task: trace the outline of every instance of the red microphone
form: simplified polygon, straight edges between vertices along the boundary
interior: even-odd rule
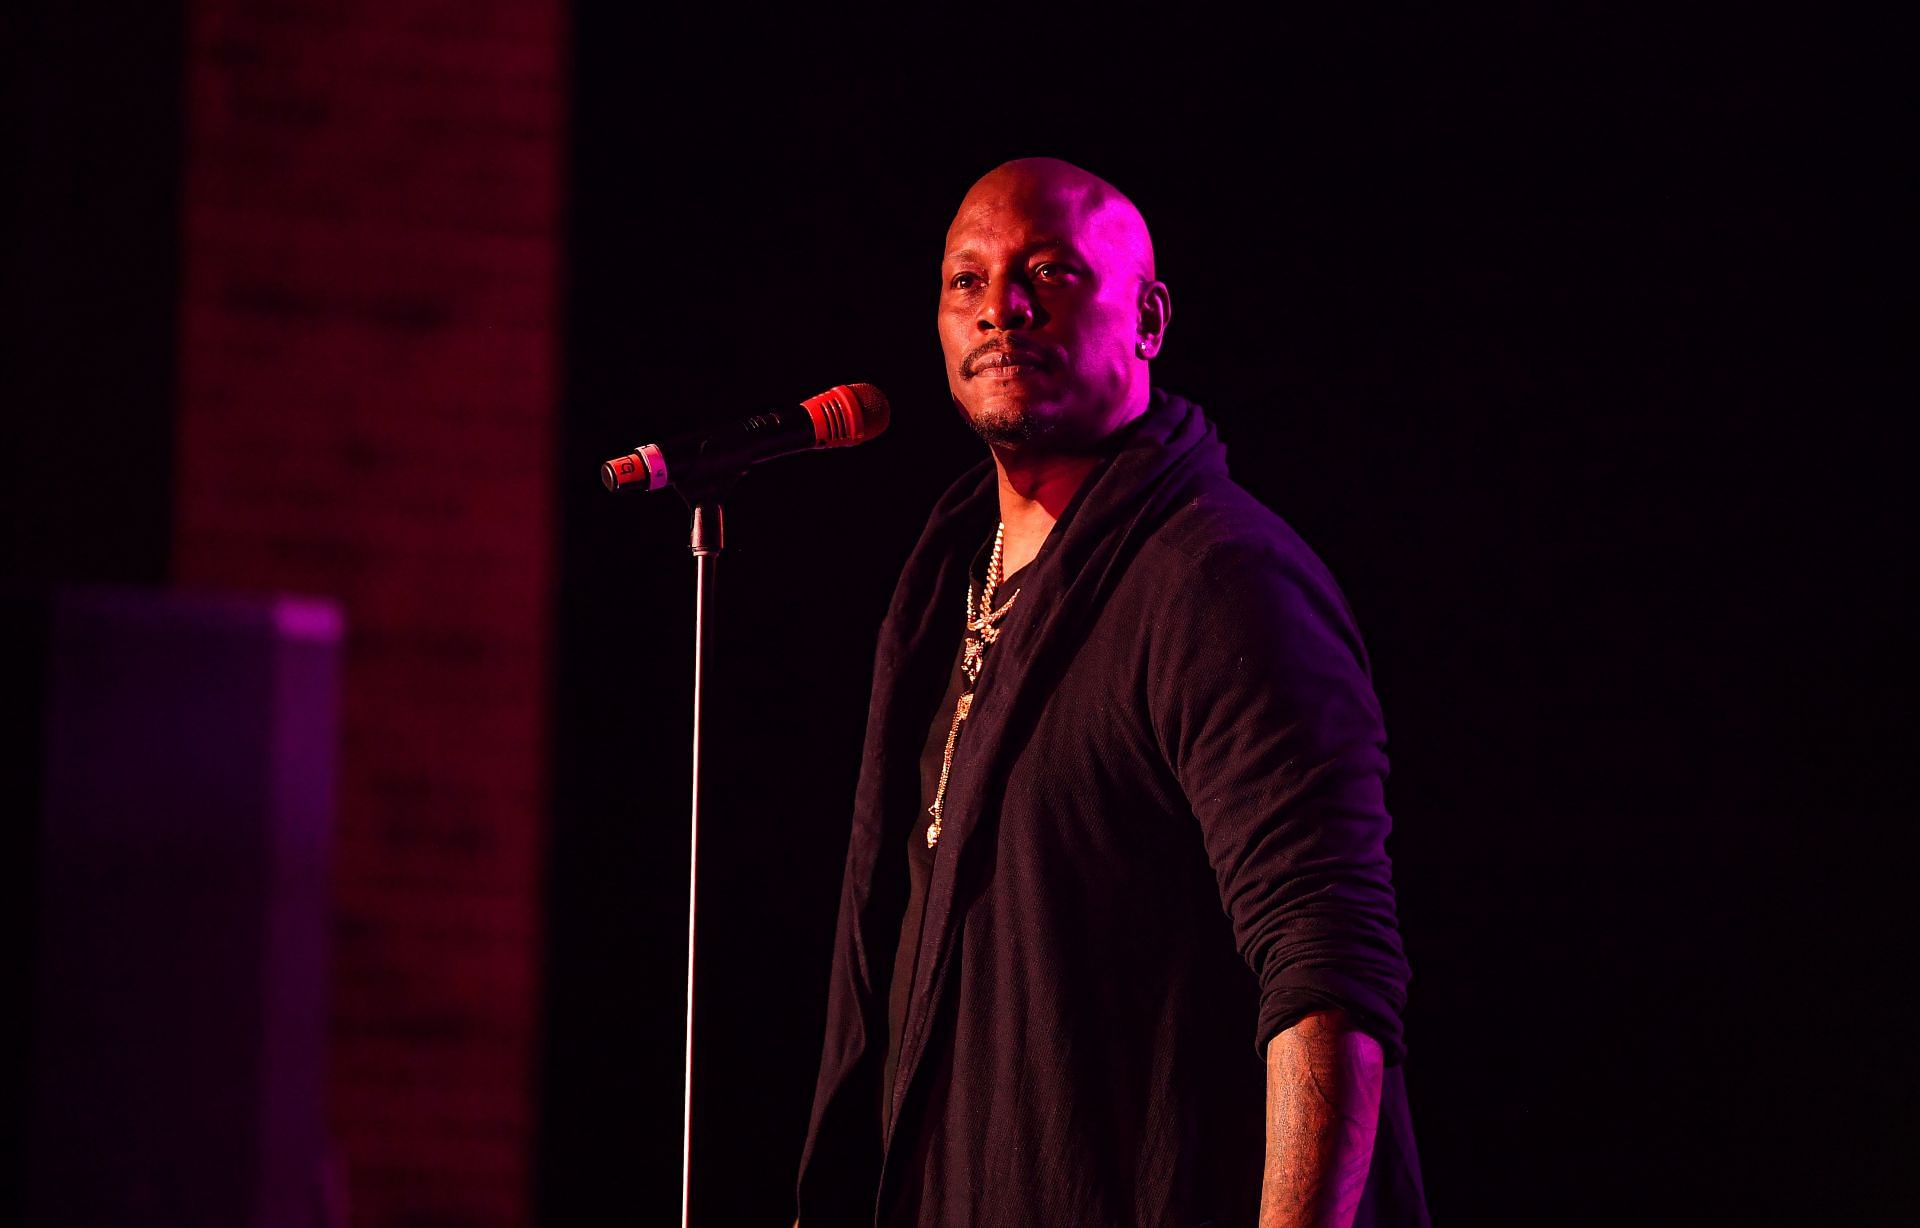
[[[884,433],[890,421],[890,405],[884,394],[872,384],[857,383],[837,386],[795,406],[769,411],[711,431],[680,436],[661,443],[649,443],[601,465],[602,482],[610,492],[629,489],[660,490],[674,485],[686,489],[727,481],[755,464],[783,455],[819,448],[852,446]]]

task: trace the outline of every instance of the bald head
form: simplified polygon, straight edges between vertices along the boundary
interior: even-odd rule
[[[1074,164],[1052,157],[1029,157],[1004,162],[977,180],[963,199],[949,232],[950,248],[954,229],[960,226],[970,207],[985,201],[1011,201],[1032,207],[1063,203],[1102,234],[1146,281],[1154,280],[1154,256],[1151,236],[1143,217],[1132,201],[1109,182]]]
[[[1143,411],[1151,393],[1147,364],[1158,351],[1171,312],[1168,291],[1155,277],[1153,244],[1144,219],[1131,201],[1107,181],[1060,159],[1036,157],[1003,163],[978,180],[964,197],[950,225],[943,262],[939,327],[952,396],[976,431],[993,444],[1080,450],[1093,446]]]

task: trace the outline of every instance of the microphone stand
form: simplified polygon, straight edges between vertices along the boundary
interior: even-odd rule
[[[690,549],[696,565],[696,593],[692,730],[692,764],[687,939],[687,990],[684,1069],[682,1228],[689,1228],[694,1090],[695,961],[698,875],[698,850],[701,810],[703,703],[707,658],[707,626],[714,613],[719,557],[725,546],[723,497],[740,474],[710,488],[682,492],[691,510]]]

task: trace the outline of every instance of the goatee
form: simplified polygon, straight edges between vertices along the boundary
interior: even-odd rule
[[[1003,407],[983,410],[977,413],[968,411],[956,398],[953,403],[966,425],[982,440],[990,445],[1008,445],[1017,446],[1031,442],[1043,433],[1033,415],[1024,408]]]

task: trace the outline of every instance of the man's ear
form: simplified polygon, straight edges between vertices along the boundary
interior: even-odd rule
[[[1146,283],[1141,289],[1139,301],[1139,333],[1137,351],[1142,359],[1150,359],[1156,356],[1162,346],[1172,313],[1170,293],[1165,283],[1156,280]]]

